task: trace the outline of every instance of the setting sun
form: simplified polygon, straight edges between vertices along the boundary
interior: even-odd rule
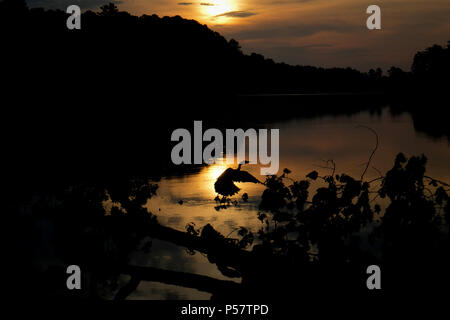
[[[236,10],[233,0],[213,0],[206,2],[206,1],[202,3],[202,6],[205,13],[206,14],[212,17],[214,17]]]

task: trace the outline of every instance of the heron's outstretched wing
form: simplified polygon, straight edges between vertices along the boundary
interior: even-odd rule
[[[245,182],[262,183],[249,173],[245,171],[236,170],[231,168],[226,169],[217,179],[214,185],[216,192],[222,195],[227,196],[232,196],[237,193],[241,190],[232,182]]]
[[[252,175],[246,171],[234,171],[233,173],[232,180],[235,182],[247,182],[260,183],[260,181]]]

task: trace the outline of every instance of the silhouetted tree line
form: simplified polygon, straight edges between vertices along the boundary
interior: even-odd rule
[[[393,93],[397,92],[412,94],[422,93],[426,94],[430,93],[441,94],[450,83],[450,40],[445,47],[436,44],[416,53],[413,60],[410,72],[406,71],[394,66],[389,69],[386,79],[386,88]]]
[[[398,68],[394,67],[390,68],[388,72],[389,76],[386,80],[387,91],[390,95],[391,109],[393,113],[408,112],[412,114],[415,129],[436,138],[445,137],[450,140],[450,127],[445,116],[447,100],[447,89],[450,84],[450,40],[445,47],[438,45],[434,45],[422,51],[417,52],[414,57],[410,72],[406,72]]]
[[[420,88],[441,87],[448,82],[449,58],[449,47],[433,46],[416,54],[410,73],[393,66],[383,75],[381,68],[371,69],[366,74],[351,68],[331,68],[327,69],[310,66],[293,66],[283,63],[277,63],[259,54],[243,54],[238,42],[233,39],[227,40],[219,34],[193,20],[187,20],[178,16],[161,18],[156,15],[135,16],[120,10],[112,3],[102,6],[98,12],[87,11],[82,14],[82,30],[67,30],[65,22],[69,15],[60,10],[28,9],[24,0],[2,0],[0,9],[3,43],[11,49],[9,58],[16,63],[15,71],[26,70],[51,77],[51,85],[61,90],[61,81],[68,87],[75,85],[81,89],[93,86],[119,86],[125,91],[136,96],[146,92],[159,93],[159,90],[188,92],[218,93],[317,92],[358,92],[396,90],[413,86]],[[31,57],[24,53],[34,52]],[[29,81],[39,80],[34,77]]]
[[[87,11],[82,14],[82,30],[67,30],[65,21],[69,15],[59,10],[46,10],[39,8],[28,9],[23,0],[16,1],[4,0],[1,5],[2,17],[2,33],[12,37],[11,41],[21,47],[16,48],[14,55],[33,52],[31,61],[26,54],[21,62],[21,56],[14,57],[25,68],[36,73],[44,72],[54,78],[54,84],[58,85],[61,80],[67,85],[75,83],[87,87],[103,81],[105,88],[107,84],[124,87],[136,94],[142,91],[152,92],[155,87],[169,91],[174,90],[218,91],[223,93],[270,92],[329,92],[340,91],[355,92],[380,90],[377,78],[350,68],[333,68],[327,69],[308,66],[293,66],[283,63],[277,63],[256,53],[249,55],[243,54],[237,41],[233,39],[227,40],[219,34],[193,20],[187,20],[180,17],[159,17],[155,15],[134,16],[117,8],[114,4],[102,6],[99,12]]]

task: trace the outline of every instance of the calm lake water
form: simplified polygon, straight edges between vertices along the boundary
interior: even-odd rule
[[[375,145],[375,137],[372,131],[357,126],[368,126],[376,131],[379,137],[379,146],[371,164],[383,174],[392,167],[396,153],[401,152],[408,156],[424,154],[428,157],[427,175],[446,181],[450,181],[450,144],[446,138],[434,139],[415,131],[411,116],[407,113],[393,117],[386,107],[380,114],[371,114],[367,111],[348,116],[328,116],[312,119],[295,119],[283,122],[267,124],[267,128],[280,129],[280,174],[283,168],[289,168],[293,179],[303,179],[309,172],[316,170],[322,174],[330,174],[325,161],[331,159],[336,163],[336,173],[345,173],[359,178]],[[247,192],[250,200],[237,207],[232,206],[225,210],[216,211],[214,184],[216,178],[228,167],[222,162],[202,168],[199,172],[187,174],[181,177],[163,178],[159,183],[158,195],[149,201],[148,210],[157,215],[161,224],[184,231],[187,223],[194,222],[198,228],[209,223],[222,234],[233,236],[233,231],[241,225],[255,232],[259,230],[260,224],[256,214],[259,198],[265,186],[248,183],[238,184],[241,190],[237,197]],[[209,263],[206,257],[201,254],[190,255],[185,249],[162,241],[154,240],[151,255],[137,255],[132,258],[134,264],[151,266],[170,270],[189,272],[229,280],[218,271],[215,265]],[[151,282],[141,282],[138,288],[128,299],[209,299],[210,294],[191,289]],[[259,175],[259,167],[255,165],[249,165],[242,167],[264,182],[264,177]],[[366,174],[367,179],[379,177],[379,173],[371,165]]]

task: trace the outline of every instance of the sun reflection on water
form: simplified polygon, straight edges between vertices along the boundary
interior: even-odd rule
[[[226,164],[219,162],[218,162],[206,168],[204,174],[206,176],[210,179],[214,181],[224,172],[227,168]]]
[[[272,124],[272,128],[280,128],[280,174],[283,167],[293,170],[289,176],[295,180],[304,179],[309,172],[316,169],[321,174],[329,174],[329,170],[319,167],[324,159],[333,159],[337,165],[336,173],[345,173],[357,178],[365,167],[360,164],[366,160],[371,149],[367,142],[371,137],[370,132],[358,131],[354,123],[369,124],[379,133],[381,144],[380,149],[373,159],[373,166],[384,173],[392,167],[394,158],[400,149],[408,155],[424,153],[429,157],[427,173],[444,181],[450,181],[450,149],[446,140],[431,140],[427,137],[416,134],[413,122],[409,115],[402,115],[393,119],[386,110],[380,117],[366,112],[349,117],[326,117],[318,119],[297,119],[287,122]],[[236,184],[242,190],[234,197],[240,200],[243,193],[248,193],[249,202],[241,202],[240,206],[232,206],[224,210],[216,211],[214,183],[219,175],[229,167],[236,168],[238,164],[229,165],[219,158],[216,163],[204,167],[199,171],[182,176],[163,178],[158,184],[157,196],[152,198],[147,205],[148,210],[156,215],[160,223],[182,231],[186,230],[186,224],[193,222],[198,229],[209,223],[218,231],[225,235],[236,236],[231,232],[242,225],[256,234],[263,224],[257,219],[258,207],[265,186],[260,184],[246,183]],[[190,259],[198,259],[189,263],[194,273],[220,277],[217,267],[199,254]],[[174,250],[165,252],[155,252],[154,248],[153,266],[160,267],[163,256],[173,257],[169,268],[178,268],[182,261],[186,263],[188,258],[177,256]],[[259,174],[260,166],[248,164],[241,168],[264,182],[264,177]],[[379,173],[372,169],[367,172],[367,180],[378,177]],[[310,195],[313,195],[316,188],[321,186],[318,181],[311,184]],[[188,297],[199,297],[192,293]]]

